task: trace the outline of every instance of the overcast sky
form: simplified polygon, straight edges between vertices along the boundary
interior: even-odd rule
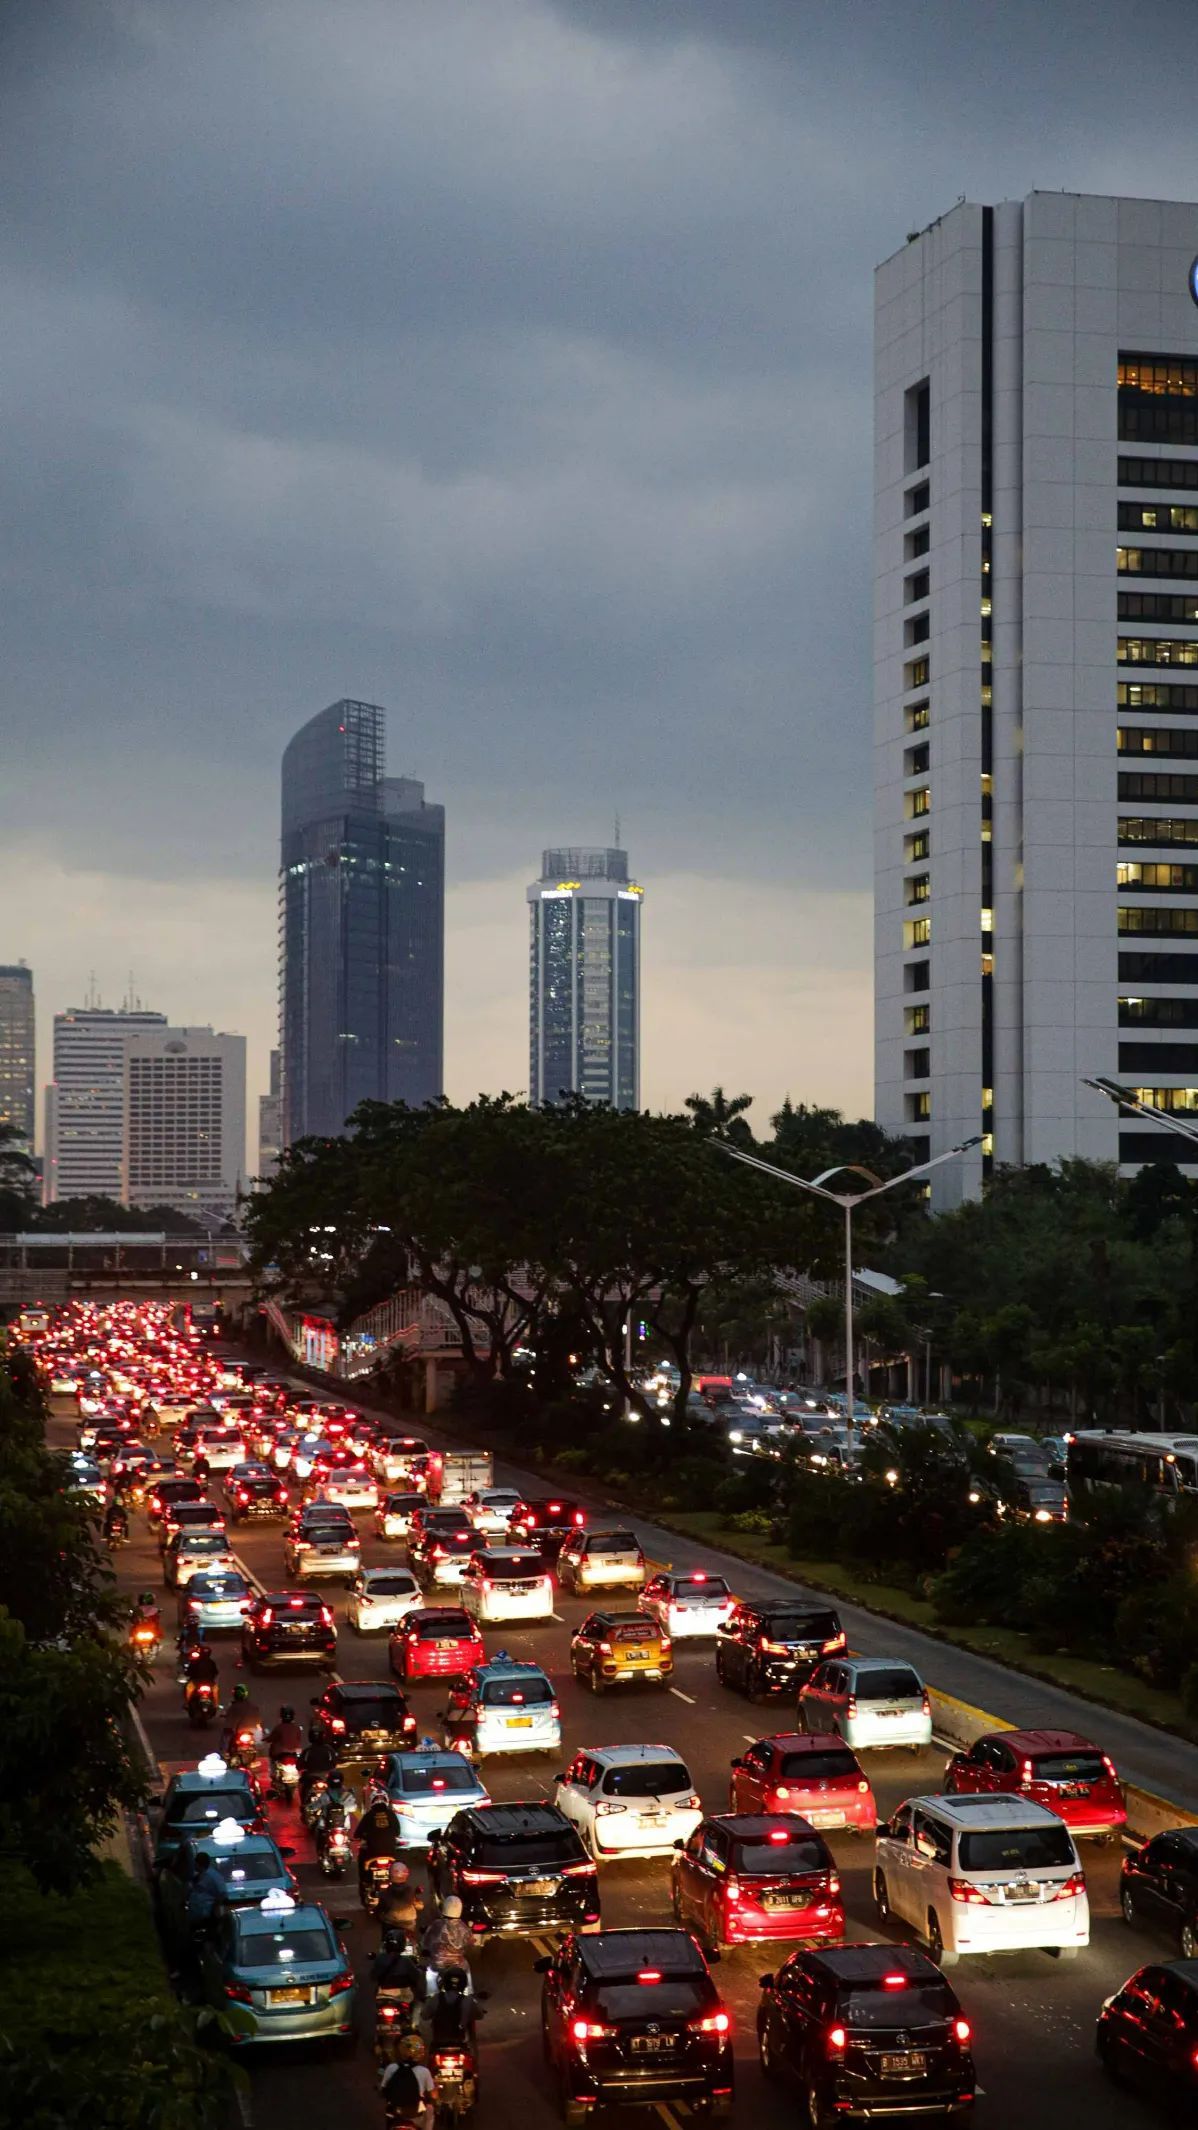
[[[0,802],[0,958],[34,965],[41,1029],[95,977],[106,1004],[135,982],[146,1004],[248,1034],[255,1093],[274,1031],[278,756],[294,728],[342,693],[390,707],[389,770],[421,777],[448,809],[447,1074],[451,1096],[527,1084],[526,884],[546,843],[607,842],[616,812],[645,894],[644,1100],[665,1107],[716,1081],[757,1094],[759,1123],[784,1095],[870,1108],[870,579],[871,269],[956,199],[1016,197],[1036,187],[1198,198],[1198,149],[1180,89],[1193,74],[1194,7],[1165,0],[1118,10],[1087,0],[77,0],[9,0],[0,11],[0,247],[5,420],[0,435],[5,771]]]

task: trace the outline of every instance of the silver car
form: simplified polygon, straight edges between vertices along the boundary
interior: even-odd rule
[[[914,1668],[900,1659],[838,1658],[822,1662],[798,1694],[800,1728],[811,1734],[839,1734],[852,1750],[902,1747],[917,1753],[931,1745],[932,1717],[927,1688]]]

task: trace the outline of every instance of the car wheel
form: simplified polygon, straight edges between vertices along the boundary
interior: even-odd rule
[[[759,2026],[758,2038],[759,2060],[763,2075],[767,2080],[776,2081],[781,2077],[781,2065],[774,2049],[768,2019]]]
[[[589,1675],[589,1685],[593,1694],[601,1696],[606,1688],[597,1665],[592,1664]]]
[[[567,2130],[577,2130],[587,2120],[587,2110],[585,2105],[574,2098],[564,2073],[559,2081],[559,2109],[562,2121],[567,2126]]]
[[[824,2130],[824,2126],[830,2121],[828,2112],[818,2091],[814,2086],[808,2086],[806,2096],[806,2109],[807,2121],[812,2130]]]
[[[1198,1960],[1198,1928],[1192,1920],[1188,1920],[1183,1924],[1180,1934],[1180,1947],[1183,1958],[1187,1960]]]
[[[874,1876],[874,1897],[876,1911],[879,1921],[884,1923],[890,1920],[891,1912],[886,1881],[883,1871],[877,1870]]]
[[[1130,1885],[1122,1888],[1120,1904],[1123,1917],[1128,1926],[1136,1927],[1138,1922],[1134,1898]]]
[[[1124,2082],[1124,2075],[1119,2064],[1117,2051],[1109,2039],[1103,2037],[1103,2031],[1100,2027],[1096,2039],[1096,2051],[1102,2068],[1113,2084],[1120,2087]]]
[[[1062,1946],[1055,1949],[1055,1955],[1058,1960],[1068,1962],[1077,1958],[1079,1948],[1075,1946]]]
[[[960,1958],[958,1953],[945,1947],[941,1928],[936,1911],[929,1911],[927,1926],[927,1940],[930,1957],[936,1965],[943,1969],[955,1966]]]

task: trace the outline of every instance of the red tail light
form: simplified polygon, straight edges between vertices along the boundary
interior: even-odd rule
[[[323,1624],[327,1626],[332,1626],[334,1617],[332,1611],[326,1606],[322,1605],[321,1610],[321,1616]]]
[[[856,1696],[849,1696],[846,1707],[846,1715],[849,1717],[855,1717],[858,1712],[858,1705]]]
[[[1061,1899],[1079,1896],[1085,1892],[1086,1884],[1084,1873],[1080,1871],[1072,1874],[1054,1890],[1052,1898]]]
[[[990,1896],[983,1889],[969,1881],[949,1876],[948,1887],[951,1898],[956,1902],[968,1905],[993,1905]]]
[[[227,1983],[224,1989],[224,1994],[228,2000],[245,2004],[252,2004],[252,1993],[248,1987],[234,1983]]]
[[[266,1627],[272,1624],[274,1617],[273,1607],[266,1607],[260,1615],[259,1622],[260,1626]]]
[[[609,2034],[612,2030],[602,2025],[579,2019],[571,2022],[571,2035],[577,2043],[584,2043],[590,2039],[599,2039]]]
[[[830,2053],[839,2053],[845,2050],[847,2043],[847,2030],[840,2025],[829,2028],[827,2036],[827,2044]]]
[[[336,1732],[343,1733],[346,1728],[345,1719],[335,1716],[330,1718],[330,1727]]]
[[[354,1986],[355,1976],[350,1972],[345,1974],[334,1977],[328,1985],[330,1997],[335,1997],[346,1992]]]
[[[722,2035],[729,2033],[731,2025],[730,2016],[725,2010],[712,2014],[691,2023],[692,2030],[702,2033],[714,2033]]]
[[[597,1877],[597,1866],[592,1862],[583,1862],[571,1863],[561,1867],[561,1875],[565,1875]]]
[[[507,1875],[501,1871],[481,1869],[467,1869],[462,1872],[463,1883],[470,1885],[477,1885],[503,1883]]]
[[[971,2027],[969,2021],[963,2018],[957,2018],[954,2022],[954,2037],[959,2044],[964,2045],[968,2043],[971,2037]]]
[[[585,1517],[583,1512],[576,1511],[573,1519],[575,1526],[582,1527],[585,1523]]]

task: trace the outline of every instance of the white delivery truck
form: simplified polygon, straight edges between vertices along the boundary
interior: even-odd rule
[[[446,1450],[442,1459],[438,1500],[441,1507],[459,1504],[475,1491],[493,1485],[494,1460],[492,1453],[484,1451],[452,1451]]]

